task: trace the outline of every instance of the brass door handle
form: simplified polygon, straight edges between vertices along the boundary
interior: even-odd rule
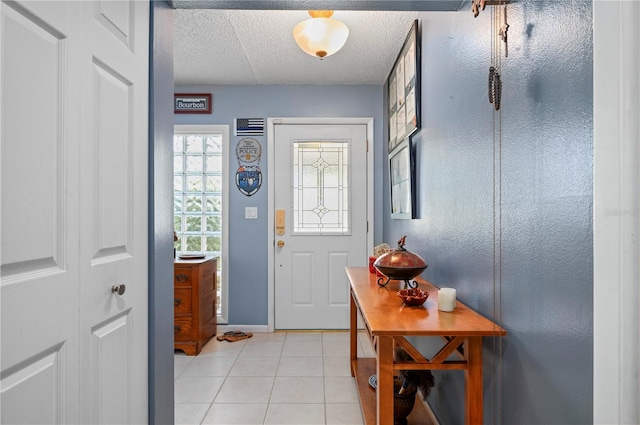
[[[280,209],[275,211],[275,230],[277,235],[281,236],[285,234],[285,211],[284,209]]]
[[[286,243],[282,240],[278,240],[277,242],[277,246],[280,248],[282,248],[285,244]]]

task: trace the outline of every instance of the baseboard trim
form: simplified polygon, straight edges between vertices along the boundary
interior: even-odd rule
[[[263,333],[268,332],[268,325],[217,325],[217,333],[220,334],[224,333],[228,331],[237,331],[257,333]]]

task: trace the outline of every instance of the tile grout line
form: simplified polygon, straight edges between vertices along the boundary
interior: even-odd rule
[[[200,425],[202,425],[207,416],[213,407],[215,400],[219,394],[228,378],[231,371],[236,364],[241,354],[244,350],[246,346],[246,341],[238,354],[234,358],[233,364],[231,366],[224,377],[224,379],[221,384],[209,405],[209,407],[200,421]]]
[[[285,336],[283,342],[282,347],[280,350],[280,354],[278,358],[278,364],[275,371],[269,397],[267,401],[267,405],[265,410],[262,422],[263,425],[266,423],[267,417],[271,403],[271,399],[273,395],[274,387],[275,389],[276,378],[278,374],[284,348],[288,333],[285,332]]]
[[[293,375],[289,376],[286,371],[280,370],[283,366],[282,360],[287,349],[287,343],[290,345],[289,350],[290,357],[298,357],[301,359],[317,356],[308,356],[308,354],[313,352],[302,351],[296,355],[296,342],[310,342],[316,339],[297,338],[292,336],[286,331],[283,339],[275,341],[270,339],[256,342],[281,342],[282,344],[279,350],[272,377],[272,384],[268,398],[266,401],[266,408],[262,415],[262,424],[267,425],[269,411],[273,408],[273,397],[278,376],[284,378],[289,377],[293,378],[300,377],[311,377],[314,375],[305,375],[304,371],[297,371],[293,368]],[[328,404],[355,404],[343,402],[328,403],[327,394],[327,379],[329,378],[326,368],[328,359],[335,357],[346,357],[349,363],[349,355],[344,356],[341,345],[344,341],[340,338],[327,337],[331,332],[319,332],[320,365],[319,374],[322,378],[322,409],[324,422],[318,422],[326,424],[332,423],[329,418],[329,408]],[[248,354],[248,348],[251,344],[246,341],[240,350],[233,356],[233,360],[223,376],[223,380],[205,411],[199,422],[201,425],[205,423],[205,419],[209,416],[214,408],[215,401],[220,395],[225,383],[229,383],[228,379],[232,377],[231,374],[234,368],[240,367],[240,360],[242,359],[243,353]],[[199,355],[190,360],[181,369],[180,373],[175,377],[174,381],[183,375],[185,371],[195,358],[201,357]],[[344,375],[341,371],[333,371],[332,374],[337,378]],[[361,349],[364,342],[358,337],[358,345]],[[326,351],[330,346],[335,350],[330,353]],[[206,353],[203,357],[208,357],[207,354],[213,353],[218,350],[214,350]],[[348,374],[344,376],[352,379],[353,377]],[[261,368],[258,368],[257,377],[260,373]],[[246,404],[252,404],[250,400]],[[284,373],[284,375],[280,376],[279,373]],[[179,403],[182,404],[191,404],[189,403]],[[244,377],[242,374],[238,377]],[[357,408],[358,403],[355,403]]]

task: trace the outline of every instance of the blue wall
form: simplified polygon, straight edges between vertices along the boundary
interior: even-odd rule
[[[153,1],[150,7],[150,77],[149,170],[149,348],[149,424],[172,424],[174,420],[174,378],[173,374],[174,352],[173,328],[174,324],[173,314],[166,314],[173,309],[173,239],[172,235],[173,217],[173,181],[171,173],[166,173],[173,168],[173,151],[172,147],[173,131],[172,119],[173,53],[173,10],[166,1]]]
[[[593,129],[592,4],[586,1],[562,2],[549,1],[515,2],[509,5],[509,58],[502,58],[503,99],[501,112],[495,114],[487,99],[487,77],[492,46],[490,5],[475,19],[470,11],[422,13],[422,129],[413,137],[417,167],[417,220],[390,220],[389,215],[389,193],[382,123],[383,87],[314,87],[308,86],[208,87],[204,86],[176,87],[176,91],[213,92],[213,115],[176,115],[176,124],[232,124],[235,117],[320,116],[373,116],[375,120],[375,165],[384,171],[376,175],[376,220],[375,243],[393,243],[407,234],[407,248],[420,254],[430,265],[422,276],[438,286],[456,287],[459,300],[498,322],[509,331],[508,337],[485,342],[485,423],[524,424],[583,424],[592,422],[593,381],[592,136]],[[230,186],[230,324],[267,324],[267,259],[266,186],[249,199]],[[438,371],[430,402],[441,424],[463,424],[463,373]],[[244,206],[259,206],[259,221],[244,221]],[[250,290],[256,295],[249,304],[239,294]],[[426,350],[431,348],[426,339],[415,342]],[[240,139],[231,137],[232,147]],[[266,148],[266,137],[258,138]]]
[[[268,318],[267,292],[268,288],[267,271],[268,236],[267,209],[267,186],[266,177],[268,173],[266,135],[254,137],[262,144],[263,149],[260,167],[265,179],[260,190],[249,198],[240,193],[235,186],[235,173],[238,167],[234,149],[240,137],[233,136],[233,118],[274,117],[374,117],[375,158],[381,161],[382,109],[383,86],[176,86],[176,92],[213,93],[213,114],[175,114],[175,124],[229,124],[231,145],[229,171],[230,192],[229,201],[229,325],[266,325]],[[375,235],[380,238],[382,234],[382,200],[379,196],[376,201],[376,215],[374,219],[377,224]],[[258,220],[244,220],[244,211],[247,206],[258,207]],[[382,184],[382,174],[377,174],[374,184],[379,188]],[[253,297],[246,297],[246,293],[251,293]]]
[[[491,54],[491,6],[474,19],[471,12],[421,14],[422,41],[422,130],[413,138],[417,167],[417,220],[392,220],[384,214],[383,239],[392,245],[401,235],[408,235],[407,248],[420,254],[430,266],[422,275],[437,286],[455,287],[459,300],[500,323],[509,333],[505,339],[485,342],[485,423],[524,424],[584,424],[592,422],[593,340],[592,180],[593,142],[592,4],[588,2],[534,1],[509,4],[509,57],[502,57],[503,98],[501,112],[494,114],[487,96],[487,78]],[[430,402],[442,424],[463,424],[463,373],[438,371]],[[389,211],[388,185],[384,185],[384,210]],[[428,340],[420,340],[424,350],[430,349]]]

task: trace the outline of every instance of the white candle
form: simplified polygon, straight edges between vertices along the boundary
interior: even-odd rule
[[[450,312],[454,310],[456,303],[456,290],[453,288],[441,288],[438,292],[438,309],[441,311]]]

